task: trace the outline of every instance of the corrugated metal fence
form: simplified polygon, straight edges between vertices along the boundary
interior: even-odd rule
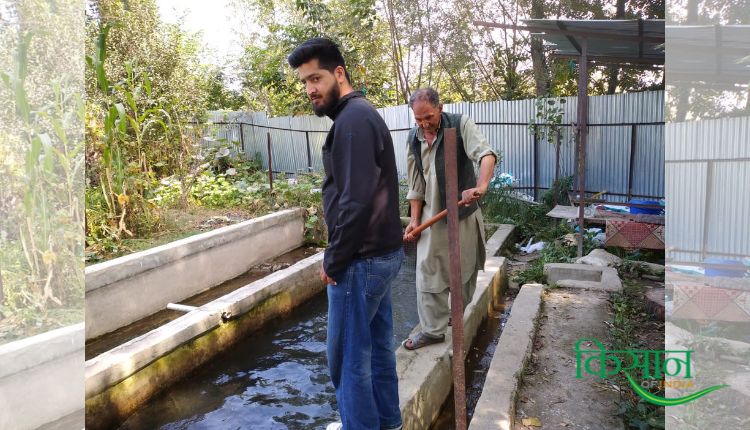
[[[608,200],[624,201],[631,197],[658,199],[664,197],[664,156],[663,91],[601,96],[592,96],[589,100],[589,134],[586,169],[588,190],[596,192],[606,190]],[[512,173],[518,180],[516,187],[534,195],[552,185],[555,172],[555,150],[553,145],[537,139],[528,131],[528,123],[536,114],[534,98],[530,100],[448,104],[443,107],[445,111],[469,115],[479,126],[493,148],[503,156],[496,171]],[[268,118],[264,113],[214,112],[210,116],[213,123],[208,129],[214,137],[235,141],[250,157],[258,153],[266,166],[268,159],[267,141],[270,134],[273,171],[292,173],[322,169],[321,150],[326,134],[332,123],[329,119],[312,116],[284,117]],[[413,114],[407,105],[378,109],[391,131],[396,151],[399,175],[406,176],[406,140],[409,128],[414,124]],[[567,97],[564,106],[562,147],[560,153],[561,176],[570,175],[576,172],[575,144],[572,133],[576,119],[577,97]]]
[[[667,209],[666,215],[668,256],[675,261],[700,262],[711,257],[734,260],[750,257],[750,223],[746,216],[750,211],[750,117],[739,117],[681,123],[670,123],[666,125],[666,175]]]

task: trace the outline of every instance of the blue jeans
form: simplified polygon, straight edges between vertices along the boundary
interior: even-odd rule
[[[396,276],[404,258],[403,249],[378,257],[355,260],[336,280],[338,285],[328,285],[328,311],[327,354],[329,370],[334,387],[344,430],[377,430],[398,428],[401,424],[396,367],[395,350],[393,346],[393,326],[391,296],[391,283]]]

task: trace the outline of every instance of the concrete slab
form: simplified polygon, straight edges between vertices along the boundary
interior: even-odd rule
[[[515,399],[523,369],[531,354],[534,333],[541,306],[541,295],[544,287],[539,284],[528,284],[521,287],[518,295],[515,299],[509,318],[502,333],[488,371],[482,393],[475,409],[474,414],[469,426],[469,430],[512,429],[515,412]]]
[[[622,291],[622,284],[615,269],[608,267],[592,266],[581,264],[553,263],[549,263],[544,265],[544,273],[547,279],[547,283],[551,285],[555,284],[561,287],[589,289],[617,292]]]
[[[622,261],[622,259],[602,249],[594,249],[587,255],[583,257],[579,258],[574,262],[577,264],[585,264],[594,266],[607,267],[614,267]]]
[[[487,240],[486,249],[487,256],[496,256],[501,250],[509,245],[516,227],[511,224],[499,224],[497,229],[493,235]]]
[[[82,363],[84,355],[84,331],[83,322],[6,344],[0,346],[0,399],[3,411],[0,415],[0,429],[24,430],[37,428],[59,420],[82,409],[83,388],[81,382],[83,375]]]

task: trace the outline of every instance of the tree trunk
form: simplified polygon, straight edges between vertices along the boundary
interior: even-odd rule
[[[620,68],[616,66],[608,66],[608,79],[607,94],[615,94],[617,87],[619,83],[619,76]],[[615,19],[625,19],[625,0],[617,0],[616,9]]]
[[[544,50],[542,40],[536,37],[532,37],[531,42],[531,54],[532,64],[537,96],[543,96],[549,93],[550,85],[549,68],[544,54]],[[540,19],[545,17],[544,2],[541,0],[532,0],[531,11],[531,18],[535,18]]]
[[[405,103],[408,103],[408,99],[410,91],[409,89],[408,78],[403,68],[401,53],[401,47],[393,9],[392,1],[388,0],[384,2],[388,19],[390,32],[392,49],[392,56],[397,77],[397,83],[401,90],[401,95]]]
[[[676,97],[675,122],[684,122],[690,109],[690,101],[691,89],[688,85],[688,82],[675,88]],[[698,24],[698,0],[688,0],[687,11],[687,25]]]

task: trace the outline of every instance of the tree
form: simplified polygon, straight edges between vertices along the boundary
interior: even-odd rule
[[[218,68],[214,68],[210,73],[211,79],[207,79],[207,86],[206,90],[207,94],[205,108],[208,110],[241,110],[245,102],[242,94],[238,91],[227,88],[226,77],[224,73]]]

